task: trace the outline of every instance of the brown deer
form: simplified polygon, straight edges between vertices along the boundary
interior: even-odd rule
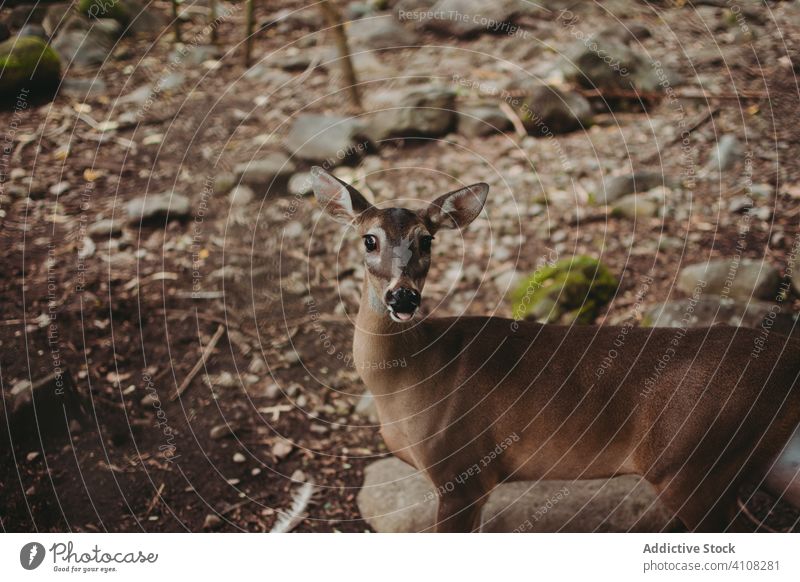
[[[550,325],[495,317],[415,318],[431,260],[433,238],[442,229],[463,229],[482,212],[489,186],[477,183],[441,196],[424,209],[376,208],[351,186],[318,168],[313,169],[313,190],[328,216],[354,227],[363,240],[366,273],[354,337],[354,361],[364,383],[375,397],[383,437],[391,452],[427,476],[439,492],[436,531],[476,531],[479,527],[481,509],[493,487],[505,481],[550,479],[571,480],[605,478],[636,473],[654,486],[659,498],[692,531],[723,531],[735,522],[737,490],[744,481],[760,484],[800,508],[800,340],[727,326],[693,329]],[[404,361],[404,366],[379,366],[378,363]],[[616,357],[609,365],[607,357],[613,348]]]

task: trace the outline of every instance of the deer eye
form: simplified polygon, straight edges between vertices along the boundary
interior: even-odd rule
[[[424,236],[420,238],[419,245],[420,251],[426,253],[430,252],[433,238],[432,236]]]
[[[365,235],[363,238],[365,248],[367,252],[372,252],[376,250],[378,246],[377,238],[373,235]]]

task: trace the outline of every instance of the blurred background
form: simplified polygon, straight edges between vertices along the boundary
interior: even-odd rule
[[[352,327],[363,279],[361,252],[353,233],[322,217],[310,193],[309,168],[320,164],[379,204],[419,208],[443,193],[480,180],[492,186],[484,213],[467,231],[438,235],[423,310],[435,315],[488,314],[560,323],[663,326],[742,325],[795,335],[800,293],[800,189],[798,156],[800,1],[698,1],[348,0],[266,2],[106,0],[67,2],[0,0],[0,241],[0,494],[3,531],[407,531],[424,527],[434,512],[421,478],[386,456],[372,402],[351,363]],[[677,527],[635,479],[604,483],[520,485],[503,493],[498,531],[527,530],[650,531]],[[755,528],[785,531],[796,526],[798,515],[761,492],[744,491],[740,503]]]

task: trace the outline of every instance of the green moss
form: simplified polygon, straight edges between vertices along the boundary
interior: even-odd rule
[[[0,44],[0,93],[8,96],[24,86],[53,86],[57,84],[60,77],[60,60],[56,52],[38,37],[26,36],[24,37],[13,37]]]
[[[610,271],[596,259],[585,256],[576,256],[539,268],[526,280],[519,285],[512,295],[513,305],[513,315],[515,319],[533,319],[548,323],[592,323],[602,308],[611,300],[618,286],[618,281]]]
[[[111,18],[123,24],[128,24],[130,20],[130,13],[125,3],[121,0],[80,0],[78,7],[79,12],[91,18]]]

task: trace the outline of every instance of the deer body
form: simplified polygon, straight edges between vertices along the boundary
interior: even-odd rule
[[[317,174],[316,195],[334,217],[341,208],[349,219],[358,221],[367,250],[367,273],[354,336],[354,362],[364,382],[374,396],[386,444],[393,453],[425,474],[440,492],[436,527],[438,531],[472,531],[478,528],[481,508],[497,483],[517,480],[606,478],[624,474],[639,474],[657,489],[660,500],[692,530],[716,531],[727,528],[739,485],[746,480],[765,482],[779,495],[800,506],[800,352],[800,341],[773,335],[756,358],[751,356],[758,331],[720,326],[679,331],[672,328],[626,328],[623,347],[618,344],[623,329],[609,326],[556,326],[492,317],[430,318],[413,321],[430,259],[421,240],[445,224],[461,227],[483,204],[480,193],[468,188],[438,199],[426,212],[374,209],[348,186],[327,175]],[[376,363],[404,361],[404,367],[378,366]],[[386,249],[394,240],[403,252]],[[668,355],[669,365],[655,367]]]

